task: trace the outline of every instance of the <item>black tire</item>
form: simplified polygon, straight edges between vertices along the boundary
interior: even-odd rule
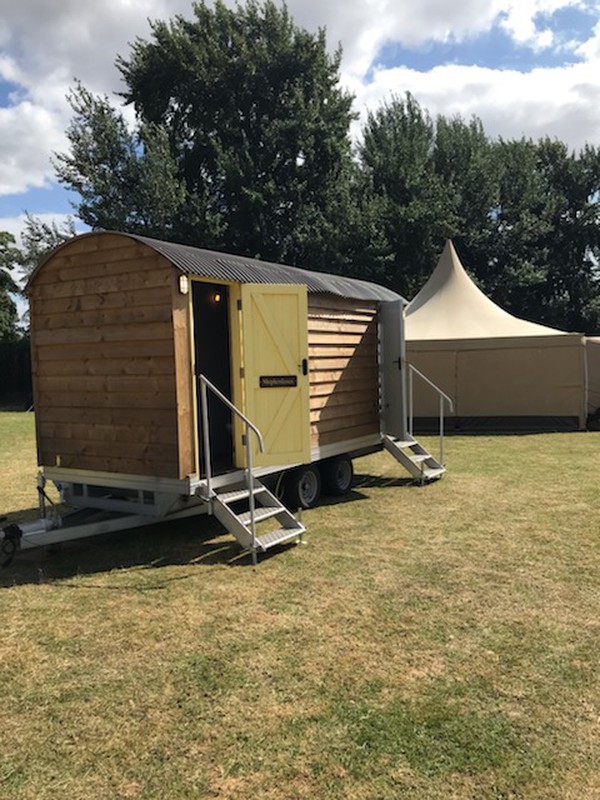
[[[335,496],[342,496],[347,494],[351,491],[354,480],[353,461],[347,456],[343,455],[331,459],[323,463],[321,467],[323,486],[323,491],[327,494]]]
[[[307,465],[294,470],[287,475],[285,479],[285,484],[284,499],[287,506],[293,510],[301,508],[306,509],[314,507],[319,501],[321,494],[321,477],[319,469],[314,465]]]

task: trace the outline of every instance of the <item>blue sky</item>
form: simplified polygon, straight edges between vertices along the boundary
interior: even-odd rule
[[[411,92],[433,116],[439,113],[480,117],[490,136],[557,136],[576,149],[589,142],[600,146],[600,0],[462,0],[461,4],[442,0],[328,0],[289,0],[288,7],[297,24],[311,29],[326,26],[332,50],[339,41],[343,46],[342,81],[356,95],[356,109],[362,117],[393,93]],[[66,149],[64,132],[71,116],[64,97],[76,77],[94,92],[112,95],[119,89],[119,75],[113,64],[117,53],[127,54],[129,41],[149,33],[147,18],[168,18],[177,13],[191,16],[191,3],[187,0],[57,0],[22,0],[3,10],[0,24],[0,228],[19,236],[25,212],[59,221],[73,211],[68,193],[54,182],[50,154]]]

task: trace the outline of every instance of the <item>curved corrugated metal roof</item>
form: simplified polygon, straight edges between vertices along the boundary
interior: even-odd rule
[[[143,243],[162,255],[183,273],[224,280],[245,283],[272,283],[306,285],[309,293],[326,293],[350,299],[384,301],[401,299],[400,295],[389,289],[371,282],[258,260],[253,258],[213,251],[176,243],[163,241],[135,234],[112,231],[103,233],[127,236]],[[56,251],[55,249],[38,267],[31,276],[29,283],[40,268]],[[86,233],[81,236],[103,235],[101,233]],[[69,245],[68,241],[58,249]]]
[[[401,297],[391,290],[370,282],[263,261],[243,256],[233,255],[135,235],[133,237],[151,247],[165,257],[184,273],[245,283],[305,284],[310,293],[328,293],[351,299],[380,300],[397,300]]]

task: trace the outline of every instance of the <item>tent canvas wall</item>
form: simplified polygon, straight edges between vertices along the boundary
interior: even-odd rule
[[[449,420],[450,427],[461,429],[513,430],[578,429],[585,427],[586,413],[586,361],[584,336],[564,332],[517,318],[502,309],[485,296],[465,271],[452,244],[448,242],[432,275],[406,309],[407,359],[454,399],[454,409]],[[438,398],[415,378],[414,389],[414,414],[425,425],[437,415]]]
[[[586,349],[587,371],[588,386],[587,405],[588,414],[595,415],[600,411],[600,337],[586,337]]]

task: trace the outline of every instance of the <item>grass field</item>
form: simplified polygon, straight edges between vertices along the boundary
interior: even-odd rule
[[[30,551],[0,575],[2,620],[0,639],[0,798],[12,799],[185,798],[361,800],[501,798],[570,799],[600,798],[600,539],[599,466],[600,433],[500,437],[451,437],[446,442],[447,477],[423,489],[403,481],[399,465],[381,453],[356,462],[357,486],[349,500],[305,512],[309,546],[285,548],[253,569],[247,560],[233,560],[238,548],[209,518],[74,543],[54,553]],[[32,414],[0,414],[0,515],[36,506]]]

